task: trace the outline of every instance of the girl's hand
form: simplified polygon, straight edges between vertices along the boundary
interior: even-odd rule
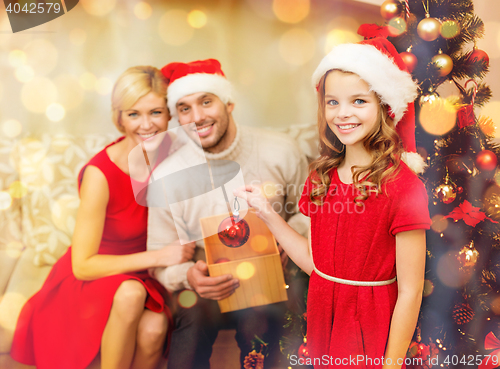
[[[158,266],[162,267],[166,267],[186,262],[192,260],[194,255],[195,249],[196,246],[194,242],[190,242],[183,245],[180,244],[182,243],[178,240],[170,244],[159,250],[158,251]]]
[[[251,185],[247,185],[247,186],[236,189],[233,192],[234,195],[243,199],[247,201],[248,205],[256,210],[256,215],[262,219],[266,216],[274,212],[274,210],[268,200],[263,194],[260,188]]]

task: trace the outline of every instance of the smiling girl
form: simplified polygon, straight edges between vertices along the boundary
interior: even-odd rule
[[[425,164],[415,151],[413,102],[417,88],[393,45],[385,39],[378,38],[357,43],[336,46],[321,62],[313,76],[318,98],[318,124],[320,140],[320,157],[310,165],[311,170],[299,205],[302,212],[311,218],[310,242],[292,230],[276,213],[256,188],[250,187],[234,193],[246,199],[268,226],[278,241],[295,263],[311,276],[309,284],[307,337],[311,361],[315,368],[351,367],[356,368],[399,368],[403,366],[405,355],[415,329],[421,301],[424,277],[425,251],[425,231],[430,225],[425,187],[414,172],[422,172]]]

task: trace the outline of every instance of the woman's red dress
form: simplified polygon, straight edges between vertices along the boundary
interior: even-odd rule
[[[299,206],[302,213],[311,217],[311,244],[314,263],[318,270],[330,276],[357,281],[383,281],[392,279],[396,274],[396,248],[395,235],[400,232],[418,229],[429,229],[430,223],[425,186],[405,164],[401,162],[401,169],[395,180],[386,184],[387,194],[372,195],[364,201],[364,207],[356,208],[352,201],[358,194],[355,187],[341,182],[336,169],[331,171],[331,184],[323,205],[318,207],[308,199],[313,185],[308,178]],[[307,343],[314,368],[382,368],[381,359],[384,355],[389,333],[391,320],[398,294],[397,282],[382,286],[357,286],[341,284],[325,279],[313,271],[309,283],[307,310]]]
[[[90,281],[77,280],[72,272],[71,255],[71,247],[67,252],[56,262],[41,289],[24,305],[17,323],[11,353],[12,358],[22,363],[35,366],[39,369],[84,369],[90,364],[99,351],[103,332],[112,306],[114,294],[122,282],[133,279],[141,282],[149,293],[144,306],[154,312],[165,312],[170,319],[170,314],[163,297],[165,293],[164,288],[145,271],[114,275]],[[140,205],[135,200],[130,177],[111,161],[105,148],[93,157],[81,171],[79,177],[79,186],[86,166],[91,165],[99,168],[106,178],[109,189],[109,199],[99,254],[123,255],[146,251],[148,208]]]

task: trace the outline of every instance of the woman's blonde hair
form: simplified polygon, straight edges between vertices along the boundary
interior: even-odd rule
[[[165,107],[166,105],[166,94],[168,83],[161,71],[154,67],[150,66],[136,66],[128,69],[119,77],[114,86],[112,93],[112,118],[113,122],[119,131],[123,133],[124,129],[121,123],[121,112],[129,109],[142,97],[151,92],[155,93],[159,96],[165,97]]]
[[[353,183],[360,193],[355,199],[356,204],[367,199],[371,192],[381,193],[382,182],[391,178],[399,169],[401,155],[403,150],[400,144],[400,139],[394,128],[393,120],[388,115],[388,107],[380,103],[380,98],[376,95],[379,102],[378,117],[378,123],[363,141],[364,148],[372,155],[372,162],[366,166],[353,166]],[[331,182],[330,177],[330,171],[339,166],[345,157],[345,148],[327,124],[325,113],[325,81],[328,74],[334,70],[347,74],[355,74],[353,73],[334,69],[327,72],[320,79],[317,92],[318,102],[318,126],[320,142],[320,157],[312,162],[309,167],[310,171],[310,179],[313,185],[310,195],[310,200],[317,205],[321,205],[324,197],[327,193]],[[365,172],[370,174],[364,181],[360,182],[360,175]]]

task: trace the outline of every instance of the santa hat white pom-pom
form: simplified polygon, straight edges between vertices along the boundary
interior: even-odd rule
[[[427,164],[422,157],[418,153],[414,152],[404,152],[402,155],[402,159],[412,171],[418,174],[423,174],[428,165]]]

